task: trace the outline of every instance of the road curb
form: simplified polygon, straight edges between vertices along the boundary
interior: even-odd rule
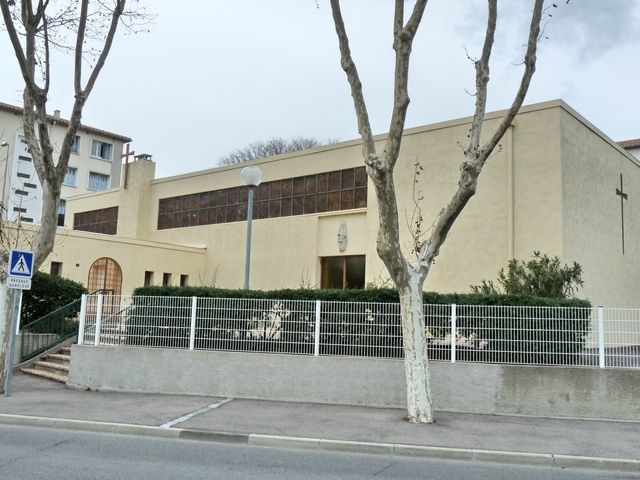
[[[30,416],[6,414],[0,414],[0,424],[27,426],[128,435],[138,435],[222,443],[245,444],[274,448],[314,449],[319,450],[374,454],[380,454],[432,458],[545,466],[553,466],[561,468],[580,468],[640,472],[640,460],[520,452],[399,444],[338,440],[259,434],[248,434],[191,429],[169,428],[154,426]]]

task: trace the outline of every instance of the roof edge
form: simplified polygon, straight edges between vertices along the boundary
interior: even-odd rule
[[[81,124],[78,129],[86,133],[96,134],[111,139],[120,141],[127,144],[133,140],[129,137],[86,125]],[[23,111],[23,107],[0,102],[0,110],[2,110],[16,114],[22,115]],[[57,118],[52,115],[47,115],[48,120],[52,123],[56,123],[65,126],[69,126],[69,119]]]

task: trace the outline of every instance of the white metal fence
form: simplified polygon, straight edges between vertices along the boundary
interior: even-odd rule
[[[78,344],[235,351],[390,358],[403,358],[399,304],[301,300],[93,295],[83,297]],[[640,309],[463,305],[427,305],[425,309],[425,331],[430,359],[434,360],[515,364],[564,365],[640,368]]]

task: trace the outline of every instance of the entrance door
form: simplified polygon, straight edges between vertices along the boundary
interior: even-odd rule
[[[104,257],[95,261],[89,269],[88,286],[89,293],[100,289],[109,290],[109,293],[113,295],[121,295],[122,277],[122,272],[118,263],[111,258]]]

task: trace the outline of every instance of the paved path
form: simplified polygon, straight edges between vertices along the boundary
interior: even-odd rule
[[[282,445],[312,448],[322,446],[337,449],[350,449],[354,451],[384,451],[394,453],[415,454],[411,446],[429,447],[416,453],[465,458],[476,459],[492,457],[482,452],[509,452],[513,461],[538,462],[560,465],[576,465],[574,458],[560,456],[592,457],[627,460],[620,467],[640,473],[640,423],[615,421],[593,421],[506,416],[460,414],[436,412],[436,423],[428,426],[412,425],[403,420],[404,410],[313,404],[264,401],[213,397],[117,393],[71,390],[60,384],[18,374],[14,380],[13,394],[9,397],[0,397],[0,423],[34,424],[33,417],[76,420],[80,422],[39,422],[51,426],[190,438],[225,439],[244,443]],[[94,422],[104,422],[141,426],[137,429],[113,425],[104,428]],[[578,465],[604,465],[602,460],[595,459]],[[220,432],[232,433],[236,436],[218,436]],[[501,455],[502,461],[508,460],[508,455]]]

